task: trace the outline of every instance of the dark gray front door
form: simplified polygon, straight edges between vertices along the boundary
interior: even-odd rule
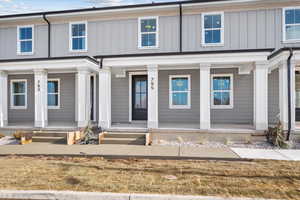
[[[147,91],[147,76],[145,75],[137,75],[132,77],[132,120],[147,120],[147,110],[148,106]]]

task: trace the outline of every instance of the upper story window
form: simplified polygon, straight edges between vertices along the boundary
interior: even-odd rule
[[[144,18],[139,18],[139,48],[157,48],[158,46],[158,27],[159,29],[158,22],[158,17],[142,17]]]
[[[72,22],[74,23],[70,23],[70,51],[87,51],[87,22]]]
[[[60,106],[60,79],[48,79],[48,85],[47,83],[48,93],[48,108],[53,109],[58,109]]]
[[[284,23],[283,30],[283,40],[286,41],[300,41],[300,8],[286,8],[284,9],[283,10],[283,19]]]
[[[20,54],[33,54],[34,42],[34,26],[32,25],[28,26],[18,26],[17,29],[17,53]]]
[[[224,13],[203,13],[202,16],[202,45],[205,46],[223,45],[224,43]]]
[[[169,105],[170,109],[190,109],[191,105],[191,84],[190,75],[171,75],[169,78]]]
[[[233,108],[233,75],[231,74],[213,74],[212,77],[212,90],[211,94],[212,102],[212,108],[229,109]]]
[[[26,109],[27,107],[27,81],[26,79],[22,80],[24,79],[20,80],[11,80],[11,94],[10,98],[11,106],[12,109]]]

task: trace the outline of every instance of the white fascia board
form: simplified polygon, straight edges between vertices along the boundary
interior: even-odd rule
[[[267,61],[267,57],[269,54],[269,52],[257,52],[253,53],[226,53],[218,54],[214,53],[210,54],[198,54],[188,55],[154,56],[137,57],[115,58],[105,58],[103,61],[103,66],[110,67],[129,67],[134,66],[157,65],[169,65],[190,64],[207,63],[212,64],[241,63],[245,63],[261,61]]]
[[[27,70],[46,69],[65,69],[82,68],[86,68],[90,70],[91,71],[98,71],[99,69],[99,65],[97,65],[97,64],[84,59],[80,60],[76,59],[70,59],[68,60],[57,60],[37,61],[28,61],[20,62],[22,61],[16,62],[6,62],[0,63],[0,70],[7,71],[17,71],[21,70],[23,71]]]
[[[182,7],[193,7],[199,5],[203,6],[206,5],[217,5],[230,4],[245,3],[254,2],[261,1],[263,0],[233,0],[231,1],[223,1],[207,2],[200,2],[196,3],[198,2],[193,3],[183,4]]]

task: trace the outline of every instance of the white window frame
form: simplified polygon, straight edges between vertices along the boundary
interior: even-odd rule
[[[286,39],[286,26],[289,26],[284,22],[286,21],[286,17],[285,14],[286,10],[291,10],[300,9],[299,5],[298,7],[286,7],[282,9],[282,28],[283,42],[286,43],[293,43],[300,42],[300,38],[298,39]],[[290,25],[295,26],[293,25],[297,26],[300,26],[300,22],[299,24],[289,24],[290,27]]]
[[[69,25],[69,51],[72,52],[87,52],[88,50],[88,25],[87,21],[78,21],[76,22],[70,22]],[[83,36],[72,36],[72,25],[76,25],[79,24],[85,24],[85,35]],[[75,38],[85,38],[85,49],[74,50],[73,48],[73,44],[72,39]]]
[[[48,79],[47,82],[47,97],[48,99],[48,95],[51,94],[58,95],[58,105],[56,106],[49,106],[47,101],[47,105],[48,109],[60,109],[60,79],[58,78],[50,78],[52,79]],[[48,90],[48,82],[50,81],[57,81],[58,83],[58,92],[56,93],[49,93]]]
[[[233,74],[212,74],[211,77],[211,108],[214,109],[233,109],[234,105],[233,106],[234,100],[234,93],[233,88],[234,90],[233,83],[234,79],[233,78]],[[214,90],[213,87],[213,81],[214,77],[230,77],[230,104],[228,105],[214,105],[214,92],[224,92],[229,90]]]
[[[169,108],[172,109],[191,109],[191,75],[169,75]],[[188,91],[172,91],[172,79],[174,78],[187,78],[188,80]],[[187,105],[173,105],[173,95],[171,95],[175,92],[177,93],[180,92],[186,92],[188,93],[187,98]]]
[[[159,17],[157,16],[148,16],[146,17],[139,17],[138,20],[138,48],[141,49],[152,49],[159,48]],[[156,21],[156,32],[146,32],[142,33],[141,30],[141,22],[142,20],[146,20],[148,19],[155,19]],[[142,46],[142,34],[148,34],[150,33],[155,33],[156,37],[156,45],[154,46]]]
[[[34,53],[34,25],[24,25],[22,26],[17,26],[17,54],[20,55],[33,55]],[[22,28],[32,28],[32,39],[24,39],[20,40],[20,29]],[[32,51],[30,52],[21,52],[21,42],[23,41],[32,41]]]
[[[206,47],[215,46],[224,46],[224,12],[208,12],[206,13],[201,13],[201,20],[202,28],[201,26],[202,32],[202,46]],[[204,20],[206,15],[221,15],[221,28],[214,28],[205,29],[204,26]],[[205,43],[205,30],[218,30],[220,29],[221,33],[220,32],[221,39],[220,43]]]
[[[27,109],[27,79],[14,79],[10,80],[10,101],[11,109]],[[25,82],[25,93],[14,93],[13,83],[18,83],[20,82]],[[25,95],[25,105],[23,106],[18,106],[14,105],[14,96],[17,95]]]

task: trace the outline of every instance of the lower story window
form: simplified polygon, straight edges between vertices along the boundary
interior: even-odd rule
[[[214,74],[216,75],[212,75],[212,108],[229,109],[233,108],[233,75],[231,74]]]
[[[58,79],[48,79],[48,86],[47,84],[48,90],[48,108],[59,108],[60,106],[60,80]]]
[[[11,107],[14,109],[26,109],[27,107],[27,80],[11,80]]]
[[[190,95],[191,90],[191,86],[190,75],[171,75],[169,78],[169,105],[170,109],[190,109],[191,105],[191,99],[190,101],[191,93]]]

